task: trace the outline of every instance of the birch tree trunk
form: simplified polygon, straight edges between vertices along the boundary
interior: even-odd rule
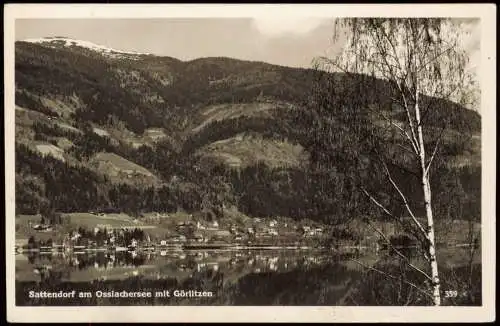
[[[420,223],[410,207],[411,203],[391,175],[383,155],[397,155],[393,153],[380,154],[377,150],[378,159],[390,182],[403,201],[411,223],[406,229],[417,235],[428,262],[427,271],[423,272],[408,262],[409,266],[425,276],[425,292],[435,306],[441,305],[440,284],[436,251],[435,231],[431,190],[430,169],[439,147],[447,122],[443,120],[441,132],[436,132],[429,120],[428,111],[440,109],[434,106],[434,99],[443,99],[453,101],[468,88],[468,82],[474,78],[466,71],[468,57],[463,48],[460,24],[449,19],[435,18],[345,18],[336,20],[335,40],[343,42],[342,51],[332,60],[325,58],[323,67],[337,73],[352,74],[363,74],[390,82],[390,103],[374,94],[358,90],[360,98],[366,98],[368,105],[362,101],[349,103],[348,107],[359,106],[359,113],[368,110],[378,119],[387,124],[396,133],[387,137],[405,152],[399,156],[404,157],[411,153],[407,161],[401,160],[400,167],[408,166],[412,174],[417,175],[422,186],[424,207],[427,223]],[[405,216],[397,216],[374,196],[362,186],[363,193],[396,223],[400,223]],[[340,124],[349,121],[354,125],[358,122],[354,119],[350,120],[349,114],[357,114],[355,110],[347,112],[338,109],[334,114],[341,115]],[[401,113],[406,113],[406,117],[395,122],[390,114],[401,109]],[[426,145],[434,142],[435,143],[427,158]],[[359,134],[360,142],[365,142],[369,138]],[[383,147],[375,140],[371,145],[375,148]],[[364,154],[371,155],[372,151],[363,146]],[[337,103],[326,102],[330,107]],[[360,167],[365,167],[364,162],[358,163]],[[343,41],[338,37],[343,34],[345,38]],[[337,107],[341,107],[345,103],[341,102]],[[367,123],[374,122],[367,118]],[[426,134],[424,139],[424,127]]]
[[[428,169],[427,169],[423,131],[420,114],[418,88],[417,88],[415,107],[415,116],[417,124],[417,130],[418,144],[423,191],[425,208],[427,220],[427,233],[426,235],[429,243],[428,246],[428,252],[430,263],[431,275],[432,281],[433,301],[434,305],[438,306],[441,304],[440,285],[436,253],[433,214],[431,199],[431,190]]]

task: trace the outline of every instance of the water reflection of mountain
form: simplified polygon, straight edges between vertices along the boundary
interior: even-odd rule
[[[329,305],[386,304],[399,304],[391,301],[395,291],[386,280],[376,273],[372,273],[352,260],[353,256],[365,265],[387,270],[399,268],[390,257],[385,260],[375,255],[334,254],[333,252],[283,250],[241,251],[214,251],[168,251],[145,254],[137,254],[125,252],[72,255],[59,254],[47,255],[17,256],[16,267],[16,299],[18,305]],[[102,291],[166,291],[185,290],[208,291],[214,294],[210,297],[104,298],[38,299],[28,297],[29,291],[62,291],[60,290],[89,292]],[[473,279],[479,279],[469,301],[465,300],[461,302],[475,305],[480,302],[480,265],[475,264]],[[410,305],[422,305],[426,302],[417,297],[408,301]],[[453,275],[464,273],[469,270],[461,267],[452,269]],[[447,270],[442,268],[444,282],[452,278],[446,277]],[[382,293],[385,297],[372,296],[375,288],[377,293]],[[409,279],[417,275],[406,274]]]
[[[332,257],[332,252],[317,252],[277,251],[264,250],[260,251],[202,251],[198,252],[170,251],[140,255],[126,252],[120,253],[97,253],[90,255],[67,255],[63,253],[50,255],[31,255],[26,259],[20,258],[16,263],[18,305],[41,305],[42,299],[27,298],[27,294],[31,290],[59,291],[64,289],[81,291],[110,290],[143,290],[159,291],[169,289],[173,291],[177,289],[212,291],[215,295],[210,298],[153,298],[147,302],[141,300],[120,298],[106,299],[102,298],[82,299],[52,299],[44,304],[66,305],[121,304],[131,305],[140,304],[253,304],[258,304],[259,298],[263,291],[291,291],[285,298],[296,304],[315,304],[307,301],[301,301],[306,294],[296,287],[304,286],[310,290],[316,285],[319,289],[327,269],[337,274],[336,278],[341,283],[336,285],[338,289],[343,289],[347,284],[341,275],[347,275],[348,267],[341,265],[345,257]],[[297,301],[290,299],[294,290],[298,294]],[[289,285],[296,281],[300,282],[295,287]]]
[[[196,272],[202,272],[207,270],[241,272],[248,273],[283,272],[297,268],[308,267],[325,264],[332,259],[332,252],[296,251],[247,250],[231,251],[212,250],[214,251],[162,251],[154,253],[138,254],[134,252],[98,252],[90,254],[69,255],[63,252],[54,252],[50,254],[41,254],[35,253],[19,258],[16,264],[18,280],[41,280],[58,271],[65,271],[69,275],[67,281],[91,281],[95,279],[105,279],[140,275],[146,278],[161,278],[162,276],[181,277]]]

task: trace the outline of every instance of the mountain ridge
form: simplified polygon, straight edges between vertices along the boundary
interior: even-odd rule
[[[201,203],[209,201],[211,210],[223,205],[234,204],[250,216],[272,216],[278,214],[296,217],[315,216],[322,218],[335,213],[331,205],[342,205],[331,188],[332,194],[324,193],[317,200],[319,190],[314,183],[319,176],[307,166],[284,166],[282,162],[294,162],[297,150],[287,144],[299,144],[307,153],[312,151],[306,120],[301,117],[318,73],[312,69],[296,68],[223,57],[202,58],[186,61],[151,54],[132,59],[128,57],[110,58],[75,47],[47,47],[36,43],[16,42],[16,106],[43,114],[46,118],[34,123],[29,114],[16,109],[16,153],[23,153],[16,169],[16,182],[35,191],[22,192],[18,209],[35,211],[47,203],[61,210],[80,207],[116,206],[135,211],[183,207],[187,211],[206,209]],[[145,169],[161,181],[153,185],[141,180],[122,180],[126,187],[110,181],[111,175],[89,163],[101,153],[112,153]],[[436,107],[426,119],[432,125],[445,121],[457,132],[465,134],[479,134],[481,117],[475,112],[446,101],[437,101]],[[459,155],[466,169],[477,167],[477,145],[467,138],[466,145],[458,144],[452,138],[446,145],[449,158]],[[77,198],[48,189],[58,183],[71,182],[67,177],[78,174],[89,175],[88,195]],[[65,162],[51,161],[50,157],[41,158],[19,145],[36,141],[59,147],[66,144],[63,154],[71,158]],[[259,141],[246,141],[244,154],[232,145],[241,133],[257,134]],[[236,167],[198,153],[207,149],[216,156],[249,161]],[[67,172],[54,176],[47,173],[47,166],[58,167]],[[333,78],[343,85],[353,82],[341,74],[332,74]],[[40,177],[45,185],[33,186],[29,181],[34,174]],[[275,159],[266,153],[269,148],[285,151]],[[377,81],[377,87],[369,94],[388,89],[384,81]],[[133,202],[125,204],[116,198],[117,192]],[[224,180],[220,185],[211,181],[217,176]],[[253,148],[260,156],[248,158]],[[220,146],[222,140],[231,140],[230,145]],[[157,194],[148,199],[144,192]],[[71,161],[81,162],[76,166],[69,165]],[[40,165],[36,160],[42,160],[48,166]],[[77,135],[72,128],[82,131]]]

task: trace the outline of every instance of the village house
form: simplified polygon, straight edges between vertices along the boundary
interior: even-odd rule
[[[238,234],[244,233],[243,230],[239,229],[234,223],[233,225],[231,225],[230,229],[229,229],[231,233],[235,235],[240,235]]]
[[[132,238],[131,243],[129,247],[134,248],[136,248],[138,244],[138,241],[136,239],[133,239]]]
[[[320,235],[323,233],[323,229],[318,227],[313,229],[307,226],[303,226],[305,227],[302,227],[302,232],[304,237],[309,236],[315,236]]]
[[[182,229],[186,228],[193,225],[192,224],[190,221],[181,221],[177,223],[177,227],[178,229]]]
[[[183,242],[187,240],[185,235],[178,235],[178,236],[171,239],[175,242]]]
[[[193,239],[198,242],[202,242],[204,241],[204,237],[203,234],[199,233],[195,233],[193,236]]]
[[[162,219],[165,218],[169,218],[169,214],[163,213],[159,213],[157,212],[145,218],[146,221],[153,222],[158,222]]]
[[[214,234],[215,236],[224,237],[229,237],[231,234],[232,233],[228,230],[217,230]]]
[[[219,269],[219,264],[216,262],[210,262],[206,264],[208,265],[206,266],[211,266],[213,271],[218,271]]]
[[[197,229],[202,230],[206,229],[206,227],[199,221],[197,221],[196,225]]]
[[[262,237],[277,236],[278,234],[277,230],[273,228],[265,227],[266,226],[257,228],[256,233],[256,237]]]
[[[205,269],[207,265],[205,264],[207,263],[197,263],[197,267],[196,267],[198,272],[199,272],[203,269]]]
[[[272,236],[278,236],[278,234],[277,230],[271,228],[267,228],[266,227],[265,232],[268,234]]]
[[[52,231],[52,227],[50,225],[44,224],[36,224],[32,226],[33,229],[37,231],[43,232],[47,232]]]
[[[215,221],[210,224],[211,225],[205,228],[207,231],[215,231],[219,230],[219,223],[216,221]]]
[[[77,241],[81,236],[81,234],[80,233],[76,231],[72,231],[70,234],[70,240],[73,241]]]

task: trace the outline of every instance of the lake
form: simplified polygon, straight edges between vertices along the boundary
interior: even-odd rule
[[[339,252],[328,250],[170,250],[141,254],[133,252],[102,252],[75,254],[56,252],[45,254],[36,253],[16,255],[16,304],[26,306],[51,305],[56,306],[77,305],[309,305],[429,305],[429,299],[409,283],[422,285],[423,278],[395,256],[385,252],[350,250]],[[480,251],[471,257],[469,249],[452,248],[443,248],[438,253],[442,283],[443,305],[481,305],[481,276]],[[411,260],[414,265],[425,266],[422,260],[417,256]]]

